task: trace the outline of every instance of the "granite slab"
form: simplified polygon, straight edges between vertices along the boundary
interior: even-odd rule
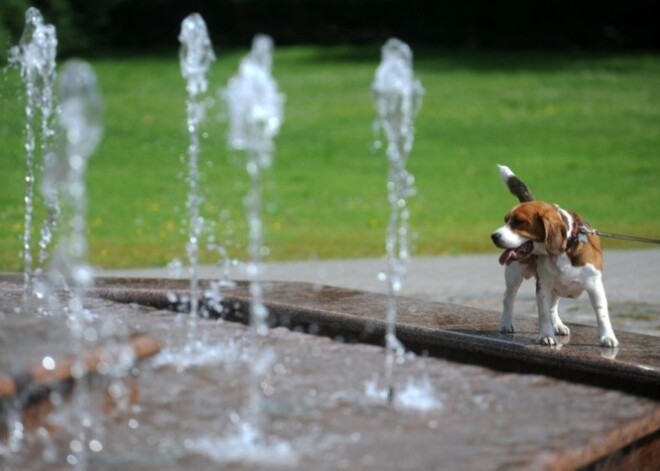
[[[619,331],[617,335],[621,345],[615,349],[600,347],[595,327],[568,323],[572,333],[567,337],[557,337],[559,343],[555,348],[537,344],[537,319],[521,316],[517,321],[518,332],[514,334],[499,333],[499,313],[452,304],[402,297],[397,300],[398,314],[397,335],[408,349],[463,362],[483,365],[505,371],[524,373],[540,373],[564,379],[621,390],[656,399],[660,398],[660,344],[657,337]],[[344,340],[383,344],[388,296],[381,294],[305,283],[269,282],[264,285],[265,302],[270,312],[270,323],[304,330]],[[179,280],[153,279],[98,279],[95,290],[98,295],[118,301],[150,305],[161,308],[175,308],[171,300],[171,294],[186,295],[188,284]],[[211,313],[244,322],[249,295],[248,284],[240,281],[232,288],[223,290],[223,313]]]

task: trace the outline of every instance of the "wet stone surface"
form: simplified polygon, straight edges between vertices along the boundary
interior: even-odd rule
[[[660,349],[656,337],[620,331],[616,333],[622,345],[614,349],[600,347],[596,327],[569,323],[571,336],[557,337],[558,346],[551,348],[537,344],[537,321],[535,317],[518,316],[516,333],[512,335],[499,333],[499,313],[445,303],[431,302],[409,298],[399,298],[398,303],[398,335],[408,348],[425,349],[438,355],[491,366],[511,371],[528,372],[541,372],[563,378],[632,391],[655,398],[660,397]],[[330,287],[316,287],[302,283],[272,283],[267,291],[266,298],[276,321],[285,325],[298,323],[310,318],[332,331],[333,327],[344,336],[352,331],[352,337],[361,341],[379,339],[384,328],[383,317],[387,304],[387,297],[383,295]],[[236,289],[226,292],[227,298],[246,299],[245,286],[239,285]]]
[[[344,343],[279,327],[258,341],[265,351],[255,358],[247,328],[240,323],[202,319],[197,326],[205,338],[203,347],[188,349],[186,316],[170,311],[91,298],[86,304],[97,317],[112,316],[121,332],[145,331],[165,344],[161,354],[140,364],[140,405],[107,416],[98,411],[94,418],[105,426],[101,450],[89,453],[89,467],[96,470],[253,469],[311,469],[318,470],[371,469],[385,470],[430,469],[559,469],[589,464],[660,428],[660,408],[657,401],[621,392],[568,382],[541,375],[504,373],[481,367],[408,354],[395,368],[396,393],[394,406],[386,403],[383,390],[384,350],[378,346]],[[67,339],[54,329],[37,330],[31,317],[21,335],[3,335],[0,345],[2,364],[25,365],[46,353],[56,356],[67,349]],[[66,452],[70,438],[64,429],[52,437],[59,452],[44,462],[43,439],[29,434],[22,452],[10,453],[0,439],[0,469],[66,469]],[[264,373],[259,382],[263,432],[261,441],[252,440],[245,426],[250,364],[262,363]],[[20,330],[13,308],[16,299],[13,290],[4,283],[0,305],[1,323],[12,322],[16,333]],[[355,294],[335,298],[325,293],[336,309],[349,300],[357,300]],[[425,310],[419,305],[413,315],[421,316]]]

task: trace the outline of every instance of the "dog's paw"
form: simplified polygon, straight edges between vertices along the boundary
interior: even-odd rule
[[[514,333],[516,329],[514,323],[500,323],[500,331],[501,333],[510,334]]]
[[[619,346],[619,342],[613,334],[611,335],[605,335],[600,337],[600,344],[602,347],[615,348]]]
[[[551,335],[540,335],[537,340],[537,342],[541,345],[549,346],[553,346],[557,345],[557,343],[555,337]]]
[[[569,336],[570,334],[570,330],[566,325],[562,324],[561,324],[554,327],[554,332],[556,335],[565,336]]]

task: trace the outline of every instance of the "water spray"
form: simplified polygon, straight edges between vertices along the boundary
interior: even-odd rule
[[[397,306],[397,297],[405,282],[410,255],[408,222],[410,215],[407,199],[415,193],[414,178],[405,168],[414,140],[414,118],[420,107],[424,91],[420,82],[415,78],[412,68],[412,52],[408,45],[394,38],[387,41],[382,48],[382,60],[376,71],[372,88],[375,98],[377,113],[376,128],[383,131],[388,141],[387,154],[389,165],[387,186],[389,203],[391,210],[387,229],[386,246],[388,269],[386,277],[388,288],[387,328],[385,341],[387,350],[386,367],[387,399],[390,404],[394,401],[393,368],[395,360],[403,355],[405,349],[396,336]]]
[[[51,123],[54,109],[53,98],[53,85],[55,78],[55,61],[57,45],[56,29],[53,25],[45,24],[43,17],[38,9],[31,7],[26,11],[24,31],[18,45],[11,48],[9,52],[9,62],[19,68],[22,79],[26,89],[27,100],[25,108],[26,119],[25,130],[26,169],[25,182],[25,209],[23,243],[24,269],[24,306],[27,302],[33,287],[32,232],[33,221],[36,153],[39,147],[43,155],[53,134]],[[40,262],[45,260],[51,233],[59,211],[53,199],[46,197],[47,219],[42,230]],[[41,115],[40,146],[36,145],[38,134],[35,123],[39,111]]]
[[[58,96],[61,109],[57,121],[57,150],[49,154],[44,174],[43,190],[58,200],[62,211],[57,242],[43,284],[43,292],[49,298],[55,298],[57,289],[67,293],[67,300],[59,309],[66,315],[72,341],[76,344],[77,356],[71,368],[73,380],[81,380],[89,373],[82,354],[88,346],[98,344],[100,333],[93,326],[93,317],[83,304],[86,290],[93,285],[93,272],[86,262],[87,251],[86,224],[86,192],[85,177],[88,160],[100,143],[103,132],[102,101],[95,74],[90,65],[83,61],[71,60],[65,64],[58,82]],[[83,383],[74,396],[74,412],[76,419],[70,423],[73,435],[67,460],[74,469],[81,470],[86,469],[89,451],[100,445],[98,425],[93,418],[90,385]]]
[[[187,129],[189,136],[188,154],[189,180],[189,191],[187,205],[189,216],[189,236],[186,248],[190,266],[190,306],[189,329],[189,347],[196,341],[196,329],[199,306],[198,263],[199,247],[204,221],[200,213],[201,198],[199,188],[199,167],[198,163],[200,150],[199,129],[205,114],[205,106],[201,98],[206,92],[208,88],[208,81],[206,77],[211,64],[216,60],[206,25],[201,15],[194,13],[188,16],[183,20],[179,37],[181,45],[179,52],[181,72],[186,82],[187,99],[186,103],[187,119]]]
[[[247,272],[250,282],[250,325],[256,364],[264,362],[259,360],[263,353],[258,350],[258,337],[268,334],[268,311],[264,304],[261,281],[263,242],[263,236],[261,216],[261,183],[262,171],[272,165],[273,151],[273,140],[279,131],[283,117],[284,96],[278,91],[277,84],[271,74],[272,58],[272,41],[270,37],[259,35],[254,39],[250,53],[242,61],[237,74],[231,78],[224,94],[228,106],[230,122],[228,143],[231,148],[247,152],[248,157],[246,167],[250,180],[250,188],[246,200],[248,215],[249,239],[248,247],[249,257]],[[260,417],[259,379],[262,374],[252,367],[251,405],[249,414],[256,427]]]

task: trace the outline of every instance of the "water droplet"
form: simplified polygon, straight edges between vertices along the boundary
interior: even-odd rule
[[[82,443],[78,440],[71,440],[70,444],[69,446],[72,452],[77,453],[78,453],[82,452],[83,448],[83,447]]]
[[[266,382],[261,382],[261,387],[262,391],[265,396],[272,396],[275,392],[274,388],[271,384]]]
[[[89,441],[89,447],[91,451],[97,453],[102,451],[103,450],[103,446],[101,442],[97,440],[93,439]]]
[[[56,365],[55,361],[52,357],[48,356],[47,356],[42,359],[42,366],[47,370],[51,371],[55,369]]]

